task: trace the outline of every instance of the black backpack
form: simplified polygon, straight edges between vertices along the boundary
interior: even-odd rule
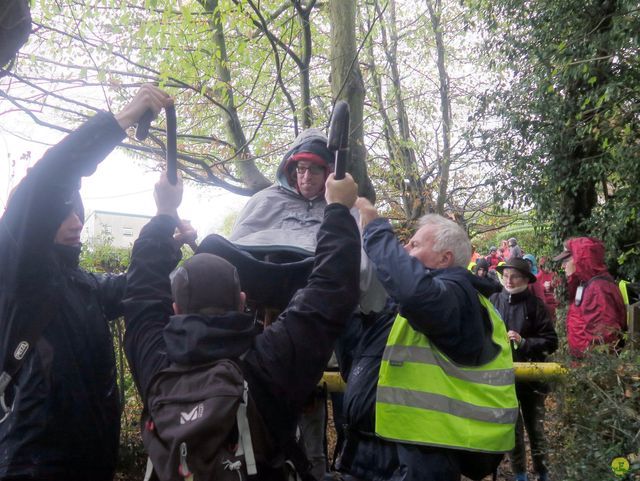
[[[205,365],[193,366],[182,366],[172,365],[156,374],[147,394],[147,406],[143,415],[142,438],[149,457],[145,480],[150,479],[153,471],[161,481],[206,481],[210,480],[233,481],[246,480],[247,476],[256,474],[256,456],[262,457],[269,456],[268,450],[263,447],[268,437],[260,425],[249,429],[249,418],[253,419],[253,424],[260,424],[258,413],[249,395],[248,387],[238,363],[228,359],[223,359]],[[256,440],[252,439],[252,431],[258,434]]]

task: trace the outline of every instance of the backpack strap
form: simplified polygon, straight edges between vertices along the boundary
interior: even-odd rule
[[[147,460],[145,473],[143,481],[151,481],[154,471],[153,465],[151,460],[150,457],[147,457]]]
[[[244,380],[244,388],[243,399],[238,408],[236,419],[237,417],[238,438],[238,448],[237,455],[239,456],[244,455],[245,461],[245,466],[247,470],[247,474],[250,476],[257,474],[257,469],[255,457],[247,414],[248,400],[248,384],[246,380]]]
[[[580,306],[583,300],[584,294],[593,281],[599,280],[603,280],[611,283],[617,285],[617,284],[609,274],[605,274],[595,276],[590,279],[585,283],[581,283],[578,287],[575,298],[574,303],[576,306]]]
[[[591,278],[585,285],[585,290],[593,281],[600,280],[604,280],[614,284],[616,284],[615,280],[609,275],[607,274],[601,274],[603,275],[598,275]]]

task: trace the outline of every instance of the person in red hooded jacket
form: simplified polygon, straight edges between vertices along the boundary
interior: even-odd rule
[[[562,262],[568,280],[569,306],[567,317],[567,337],[570,353],[576,357],[582,357],[593,345],[608,344],[615,350],[620,347],[622,333],[626,328],[626,309],[619,289],[613,278],[609,273],[605,264],[605,248],[600,240],[588,237],[571,238],[565,242],[565,250],[553,259]]]

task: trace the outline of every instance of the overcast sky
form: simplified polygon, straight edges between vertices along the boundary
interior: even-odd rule
[[[151,216],[155,214],[155,205],[153,199],[153,186],[159,177],[158,173],[128,157],[124,149],[117,148],[101,165],[93,176],[83,179],[81,192],[87,213],[93,210],[103,210],[124,213],[147,215]],[[0,203],[3,211],[9,192],[25,174],[28,167],[36,162],[43,154],[49,146],[61,139],[64,135],[37,125],[24,115],[19,113],[6,113],[0,116]],[[179,212],[182,218],[189,219],[198,231],[200,240],[210,232],[218,232],[224,220],[230,213],[239,212],[249,198],[232,194],[218,188],[187,184]],[[27,151],[31,151],[31,161],[21,160],[21,156]]]

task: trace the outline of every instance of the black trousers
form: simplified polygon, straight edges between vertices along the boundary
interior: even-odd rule
[[[364,436],[352,431],[347,431],[344,448],[338,464],[338,470],[342,472],[344,481],[461,481],[461,469],[459,460],[454,450],[416,446],[386,441],[373,435]]]
[[[546,444],[544,429],[546,386],[536,383],[516,383],[516,394],[521,408],[516,426],[516,444],[514,449],[510,454],[511,465],[514,473],[526,473],[527,462],[524,430],[526,430],[529,439],[534,470],[538,475],[548,472],[545,462]]]

